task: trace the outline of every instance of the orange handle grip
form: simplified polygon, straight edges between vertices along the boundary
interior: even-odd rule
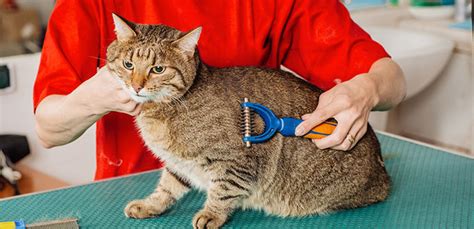
[[[332,134],[335,129],[337,126],[337,121],[334,119],[332,118],[327,120],[321,124],[312,129],[312,130],[302,137],[313,139],[321,139]]]

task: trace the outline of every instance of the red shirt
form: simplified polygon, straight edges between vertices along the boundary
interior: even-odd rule
[[[203,26],[203,30],[198,45],[202,60],[209,65],[222,67],[237,66],[262,66],[277,68],[282,64],[299,74],[315,85],[325,90],[335,86],[335,79],[348,80],[358,74],[367,72],[374,61],[388,56],[382,47],[350,19],[348,11],[338,0],[270,0],[248,1],[195,0],[58,0],[49,22],[39,70],[34,89],[34,109],[48,95],[56,94],[67,95],[83,82],[95,74],[98,67],[103,66],[107,47],[115,38],[113,22],[111,14],[116,13],[136,23],[165,24],[184,31]],[[97,169],[95,178],[100,179],[162,167],[161,162],[154,157],[144,145],[130,116],[112,112],[97,121]]]

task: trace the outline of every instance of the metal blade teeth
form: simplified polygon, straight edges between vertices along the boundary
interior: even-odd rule
[[[241,108],[241,129],[242,133],[245,137],[249,137],[254,133],[253,128],[255,124],[254,121],[254,112],[248,107],[243,107],[245,108]],[[251,143],[249,142],[245,142],[247,147],[251,147]],[[248,98],[244,98],[244,102],[248,102]]]
[[[247,137],[251,135],[255,134],[254,128],[255,124],[254,117],[254,113],[251,109],[247,107],[248,108],[242,108],[241,115],[241,123],[240,125],[242,134]]]

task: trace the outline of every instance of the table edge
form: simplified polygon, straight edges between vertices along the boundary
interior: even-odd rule
[[[25,194],[17,196],[8,197],[0,199],[0,203],[4,201],[8,201],[13,199],[36,195],[56,191],[79,187],[92,184],[106,182],[119,179],[123,179],[129,177],[137,176],[149,173],[153,173],[161,170],[164,168],[159,168],[161,169],[156,169],[137,173],[125,175],[117,177],[109,178],[101,180],[89,182],[81,184],[64,187],[37,192]],[[443,148],[433,145],[408,138],[394,134],[378,130],[375,130],[376,133],[384,135],[400,140],[406,141],[415,144],[445,152],[466,158],[474,160],[474,156],[467,155],[465,154],[448,149]]]
[[[468,155],[464,153],[449,149],[437,146],[427,143],[412,139],[408,138],[398,135],[379,130],[375,130],[376,133],[382,134],[396,139],[406,141],[415,144],[430,148],[441,151],[446,152],[452,154],[470,159],[474,159],[474,155]]]

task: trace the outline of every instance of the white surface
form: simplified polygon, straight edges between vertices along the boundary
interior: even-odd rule
[[[451,28],[448,26],[456,22],[452,19],[444,20],[418,20],[414,18],[406,7],[386,7],[384,8],[377,8],[350,12],[353,20],[363,28],[371,25],[406,29],[409,30],[413,30],[419,32],[424,32],[455,41],[456,45],[456,49],[462,49],[463,51],[471,53],[472,45],[472,35],[470,31],[461,29]]]
[[[49,149],[42,148],[37,139],[34,128],[34,119],[32,97],[32,90],[38,67],[40,54],[15,56],[4,58],[0,58],[0,62],[7,63],[15,68],[16,89],[11,93],[4,95],[0,95],[0,134],[16,134],[27,135],[32,154],[21,161],[35,169],[73,184],[79,184],[92,181],[95,171],[95,127],[90,128],[84,135],[74,142],[65,146]]]
[[[380,112],[382,111],[374,111],[370,113],[370,115],[368,121],[373,128],[377,130],[381,130],[385,131],[387,128],[388,123],[389,113],[388,111]]]
[[[447,6],[442,6],[420,7],[409,7],[410,12],[415,18],[423,20],[432,20],[447,19],[452,18],[454,14],[455,8],[453,5]]]
[[[390,118],[387,113],[372,112],[369,120],[376,129],[383,130],[387,124],[382,120],[389,119],[391,131],[400,132],[413,136],[417,136],[445,146],[453,146],[457,149],[461,148],[470,150],[470,154],[474,156],[474,82],[472,74],[472,42],[472,34],[468,31],[449,28],[450,20],[415,20],[406,8],[385,8],[351,12],[352,18],[364,28],[372,26],[380,26],[389,27],[424,33],[440,38],[446,38],[456,42],[456,49],[444,69],[433,82],[418,94],[404,102],[400,107],[390,111]],[[412,58],[413,69],[421,72],[423,76],[426,72],[434,70],[420,64],[418,59]],[[407,48],[405,44],[401,42],[400,47]]]
[[[414,31],[421,32],[429,33],[439,37],[443,37],[451,40],[455,42],[455,51],[460,51],[471,54],[472,52],[472,35],[471,31],[463,29],[453,28],[449,26],[456,22],[452,20],[421,20],[409,19],[405,19],[400,21],[399,26],[401,28]]]
[[[450,40],[446,39],[426,33],[421,33],[408,30],[394,28],[374,26],[365,26],[364,28],[372,37],[375,40],[382,44],[392,57],[400,66],[404,72],[407,83],[407,99],[415,95],[420,92],[433,82],[445,66],[449,59],[455,44]]]
[[[471,149],[471,154],[474,154],[474,149],[471,148],[473,143],[474,116],[473,111],[474,104],[473,97],[473,93],[472,56],[465,54],[455,53],[446,68],[431,86],[416,96],[402,103],[399,107],[397,112],[398,116],[397,121],[398,127],[402,132],[428,139],[434,140],[450,146],[460,147],[466,149]]]
[[[362,27],[373,25],[380,26],[397,27],[400,21],[401,20],[409,18],[413,18],[406,8],[396,7],[385,7],[381,8],[377,8],[357,11],[350,11],[351,17],[356,23]]]

